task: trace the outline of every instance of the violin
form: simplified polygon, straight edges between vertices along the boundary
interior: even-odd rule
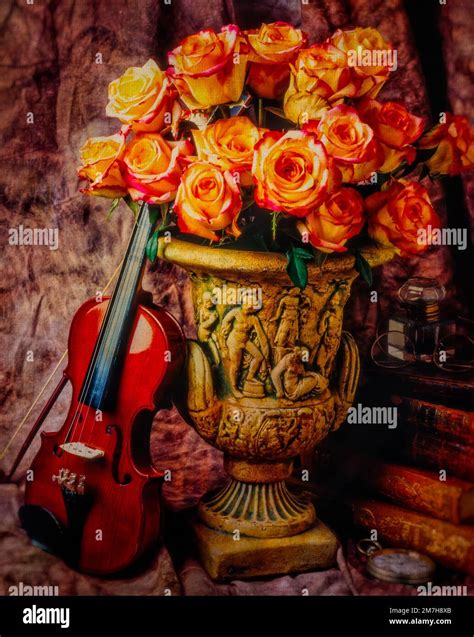
[[[150,453],[150,433],[153,417],[159,408],[169,407],[170,388],[184,364],[184,338],[180,325],[168,312],[148,302],[141,287],[146,257],[146,245],[154,229],[153,215],[147,204],[142,203],[112,297],[90,299],[79,308],[71,324],[68,343],[68,360],[63,379],[72,383],[72,398],[65,422],[57,432],[42,432],[40,448],[27,475],[25,501],[19,512],[22,525],[33,540],[47,550],[58,553],[80,571],[103,575],[123,571],[153,546],[159,534],[160,524],[159,494],[164,473],[153,466]]]

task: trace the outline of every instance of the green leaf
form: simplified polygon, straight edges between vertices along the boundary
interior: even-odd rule
[[[129,195],[127,195],[124,199],[124,201],[131,210],[135,218],[136,219],[137,219],[140,207],[140,202],[133,201]]]
[[[418,148],[417,149],[416,155],[414,163],[425,162],[432,157],[437,150],[439,146],[434,146],[436,147],[422,149]]]
[[[155,231],[149,239],[147,243],[146,250],[146,254],[151,263],[152,263],[156,260],[158,248],[159,231]]]
[[[119,204],[121,200],[121,198],[114,198],[108,211],[106,217],[106,221],[110,221],[111,217],[112,217],[113,213]]]
[[[281,109],[276,108],[272,107],[266,107],[263,109],[282,119],[287,120],[285,121],[292,122],[286,116],[283,110]]]
[[[424,178],[430,174],[429,171],[428,166],[427,168],[426,164],[423,164],[422,169],[421,169],[418,181],[422,181]]]
[[[308,276],[306,261],[313,259],[313,255],[302,248],[293,246],[286,253],[288,262],[287,267],[287,272],[291,280],[297,288],[303,289],[306,287]]]
[[[391,179],[392,173],[388,172],[387,173],[377,172],[377,186],[380,188],[388,181]]]
[[[161,206],[157,205],[148,204],[148,211],[150,223],[153,227],[155,225],[157,221],[161,216]]]
[[[179,128],[181,132],[192,130],[199,130],[199,126],[194,122],[189,120],[182,120],[179,125]]]
[[[356,252],[355,257],[355,266],[357,271],[368,285],[371,286],[373,281],[372,271],[370,266],[366,259],[362,255],[360,252]]]
[[[323,266],[327,258],[328,254],[319,250],[315,248],[313,248],[314,258],[314,264],[318,267],[322,269]]]
[[[293,251],[294,249],[295,254],[297,254],[299,258],[306,260],[312,260],[314,256],[312,252],[302,247],[298,246],[293,246]]]

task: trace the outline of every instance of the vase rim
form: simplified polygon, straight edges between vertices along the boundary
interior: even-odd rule
[[[168,242],[162,236],[159,240],[158,257],[192,271],[219,274],[223,275],[233,272],[243,275],[264,275],[271,276],[283,274],[290,280],[286,271],[288,261],[285,254],[272,252],[240,250],[202,246],[180,239],[173,238]],[[338,274],[345,272],[357,274],[354,267],[355,258],[351,253],[328,254],[323,266],[323,270],[315,264],[308,264],[308,274],[310,279],[316,278],[322,274]],[[360,251],[372,268],[390,260],[395,254],[394,250],[374,243],[367,243]]]

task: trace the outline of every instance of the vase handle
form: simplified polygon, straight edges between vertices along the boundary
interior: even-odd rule
[[[338,388],[335,396],[336,402],[336,415],[332,429],[333,432],[338,429],[347,417],[347,412],[354,400],[358,384],[360,369],[360,359],[357,345],[352,335],[346,331],[342,331],[339,353]]]

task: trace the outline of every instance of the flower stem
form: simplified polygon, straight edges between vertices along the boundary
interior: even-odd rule
[[[165,204],[160,205],[162,220],[160,227],[164,227],[166,225],[168,218],[169,207],[169,203]]]
[[[228,119],[230,115],[228,107],[225,105],[220,105],[219,108],[219,110],[223,119]]]
[[[278,223],[279,215],[280,213],[277,212],[272,214],[272,239],[275,243],[276,239],[277,227]]]
[[[258,98],[258,126],[260,129],[263,125],[263,102],[262,98]]]

